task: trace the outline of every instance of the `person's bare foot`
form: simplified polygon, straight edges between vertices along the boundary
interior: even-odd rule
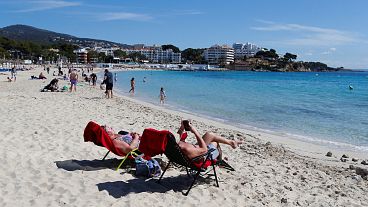
[[[244,142],[240,141],[232,140],[230,146],[234,149],[236,149],[239,145],[243,143]]]

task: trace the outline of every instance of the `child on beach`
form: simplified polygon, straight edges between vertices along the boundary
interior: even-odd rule
[[[160,96],[159,94],[160,100],[160,104],[162,104],[163,105],[165,101],[166,97],[166,94],[163,87],[161,87],[160,92]]]

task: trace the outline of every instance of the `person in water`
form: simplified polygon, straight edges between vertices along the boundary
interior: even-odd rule
[[[130,82],[131,86],[131,88],[129,92],[130,94],[131,92],[134,96],[135,90],[135,82],[134,77],[133,77]]]
[[[164,104],[166,98],[166,94],[163,87],[161,87],[160,92],[160,96],[159,94],[160,100],[160,104]]]

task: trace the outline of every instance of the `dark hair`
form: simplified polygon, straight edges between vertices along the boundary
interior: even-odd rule
[[[109,70],[107,69],[105,69],[105,73],[109,72]]]
[[[121,135],[125,135],[129,134],[129,132],[122,130],[117,133]]]
[[[134,76],[131,80],[132,82],[134,80]]]

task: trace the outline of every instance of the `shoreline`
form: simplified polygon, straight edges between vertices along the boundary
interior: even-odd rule
[[[181,108],[177,105],[170,105],[162,106],[155,104],[153,100],[142,97],[133,97],[125,92],[117,90],[115,85],[114,93],[122,97],[131,101],[135,101],[140,104],[151,107],[156,107],[156,109],[165,111],[167,113],[179,113],[183,116],[189,116],[193,119],[200,119],[204,122],[210,120],[216,124],[220,124],[224,127],[229,128],[246,133],[262,134],[262,137],[267,137],[272,136],[278,144],[281,144],[289,147],[293,151],[307,151],[308,153],[302,155],[315,157],[316,153],[320,154],[319,158],[324,158],[327,152],[331,151],[337,153],[341,156],[347,153],[360,159],[367,159],[368,146],[361,148],[358,146],[353,144],[326,139],[305,135],[300,135],[287,132],[282,130],[278,131],[245,124],[237,123],[203,114],[199,113],[192,113]],[[118,69],[109,71],[113,72],[125,72]],[[304,147],[305,143],[308,147],[308,151]],[[267,141],[274,141],[267,138]],[[136,70],[140,72],[140,69]],[[130,71],[135,71],[134,69]]]
[[[332,151],[335,158],[340,158],[344,154],[348,154],[356,158],[363,159],[368,159],[367,152],[364,150],[360,151],[356,151],[347,149],[337,149],[333,147],[325,146],[321,146],[308,140],[298,139],[297,137],[298,135],[289,134],[285,132],[279,132],[273,131],[266,129],[259,128],[252,126],[247,126],[247,128],[243,128],[232,124],[234,123],[224,121],[216,120],[216,118],[211,117],[203,115],[186,112],[179,109],[164,107],[132,97],[123,94],[115,89],[114,92],[115,96],[131,101],[146,107],[153,108],[157,110],[163,111],[164,113],[177,114],[185,119],[189,119],[207,123],[210,125],[214,125],[217,127],[225,128],[241,132],[242,133],[256,135],[256,137],[265,142],[269,141],[272,143],[282,145],[286,147],[290,150],[304,156],[321,159],[325,160],[332,161],[331,159],[325,156],[327,152]],[[317,139],[317,142],[321,141],[330,142],[329,140],[321,140]],[[340,143],[343,144],[349,145],[351,144],[345,143]],[[313,139],[313,137],[305,137],[309,138]],[[358,146],[352,145],[356,147]]]
[[[115,94],[114,99],[106,99],[103,91],[98,86],[92,87],[82,82],[75,93],[63,92],[39,92],[39,89],[49,83],[53,77],[47,74],[48,80],[27,80],[32,75],[38,75],[42,69],[20,72],[16,82],[0,82],[0,112],[5,119],[0,127],[0,133],[5,136],[0,141],[0,163],[0,183],[2,196],[0,200],[0,206],[110,206],[121,205],[148,206],[154,202],[161,206],[183,205],[244,206],[306,206],[310,205],[335,206],[367,206],[368,181],[356,173],[355,167],[368,170],[367,166],[349,161],[340,163],[338,153],[333,151],[333,157],[329,158],[324,156],[326,152],[310,154],[303,152],[309,149],[308,143],[291,142],[286,145],[282,144],[284,137],[255,131],[241,129],[201,117],[167,109],[127,97]],[[90,143],[83,142],[83,130],[89,120],[93,120],[100,124],[107,124],[116,130],[120,129],[141,132],[148,127],[176,132],[178,125],[183,118],[190,118],[200,133],[211,131],[230,139],[244,140],[244,144],[234,150],[224,145],[223,152],[228,161],[237,171],[231,172],[219,168],[217,172],[220,180],[220,188],[214,187],[212,180],[198,182],[187,199],[180,192],[187,187],[191,180],[177,168],[169,169],[163,181],[164,186],[155,183],[155,179],[138,178],[124,168],[117,173],[114,169],[118,162],[115,155],[109,155],[107,160],[100,161],[107,150]],[[67,81],[60,80],[60,86],[69,85]],[[187,142],[193,142],[194,138],[190,135]],[[157,156],[166,162],[166,156]],[[6,76],[0,75],[4,81]],[[318,146],[309,148],[315,150]]]

